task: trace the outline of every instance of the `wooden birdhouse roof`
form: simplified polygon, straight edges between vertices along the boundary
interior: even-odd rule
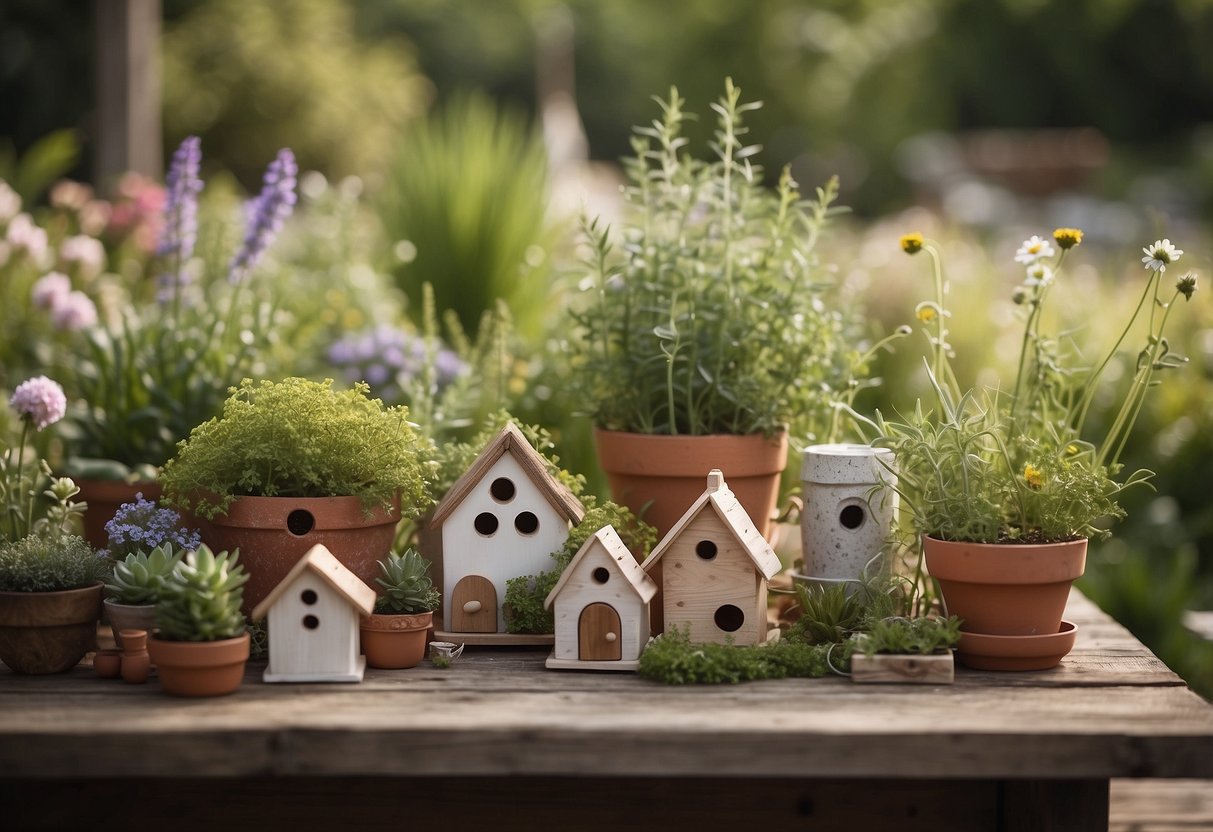
[[[562,574],[545,601],[545,608],[550,608],[561,591],[575,571],[578,565],[595,546],[600,545],[615,564],[628,585],[633,589],[643,602],[648,603],[658,591],[657,585],[643,570],[613,527],[608,525],[599,530],[585,541]]]
[[[531,445],[518,427],[511,422],[487,445],[474,462],[454,484],[435,509],[431,522],[432,527],[438,527],[488,473],[504,454],[509,453],[559,515],[569,522],[578,524],[584,515],[584,509],[579,499],[562,483],[549,473],[546,461]]]
[[[256,620],[265,617],[276,602],[305,571],[312,571],[361,612],[368,615],[372,613],[377,597],[375,590],[368,585],[339,561],[325,546],[318,544],[307,551],[277,585],[253,610],[252,619]]]
[[[642,565],[646,573],[656,564],[670,547],[681,535],[700,512],[710,506],[717,514],[762,575],[769,580],[781,570],[782,566],[776,554],[764,537],[760,534],[746,511],[725,482],[722,472],[717,468],[708,473],[706,490],[692,505],[656,546]]]

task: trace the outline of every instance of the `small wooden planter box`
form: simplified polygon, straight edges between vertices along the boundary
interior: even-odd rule
[[[909,655],[877,654],[869,656],[859,653],[854,654],[851,659],[852,682],[861,683],[944,684],[951,684],[954,680],[954,664],[952,651],[927,655]]]

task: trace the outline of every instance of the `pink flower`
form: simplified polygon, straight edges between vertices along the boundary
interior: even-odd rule
[[[0,223],[3,223],[14,217],[20,211],[22,202],[20,196],[4,181],[0,179]]]
[[[58,383],[44,376],[39,376],[21,383],[14,392],[9,403],[20,416],[31,423],[40,431],[63,418],[66,412],[66,397],[62,388]]]
[[[36,281],[32,289],[31,298],[35,307],[47,310],[53,309],[63,301],[72,291],[71,282],[67,276],[57,272],[50,272]]]
[[[92,300],[84,293],[80,291],[73,291],[63,298],[51,309],[51,316],[54,326],[61,331],[77,331],[92,326],[97,323],[98,317],[96,307]]]
[[[47,251],[48,243],[46,231],[34,223],[29,214],[21,213],[13,217],[8,226],[6,233],[6,239],[13,250],[24,250],[33,261],[38,262],[43,260]]]
[[[79,268],[79,274],[84,280],[89,280],[99,275],[105,264],[105,252],[103,244],[98,240],[88,236],[79,235],[66,238],[61,244],[59,252],[61,260],[66,264],[77,264]]]

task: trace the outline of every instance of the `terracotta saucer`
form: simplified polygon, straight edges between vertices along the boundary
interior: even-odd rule
[[[1058,634],[1020,636],[973,633],[962,631],[956,657],[961,664],[974,669],[1004,671],[1024,671],[1049,669],[1056,666],[1073,648],[1077,632],[1076,626],[1071,622],[1062,620]]]

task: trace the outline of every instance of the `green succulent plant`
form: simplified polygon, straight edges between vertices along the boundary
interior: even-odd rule
[[[205,544],[187,555],[175,567],[163,584],[155,612],[160,638],[173,641],[213,641],[237,637],[244,631],[246,622],[241,610],[243,587],[249,576],[237,562],[239,551],[214,553]]]
[[[427,574],[431,563],[410,547],[403,554],[391,552],[387,559],[378,561],[383,576],[375,580],[384,589],[375,606],[375,612],[383,614],[414,614],[432,611],[438,606],[441,597]]]
[[[141,551],[128,554],[123,560],[117,562],[112,575],[105,585],[109,599],[118,604],[135,605],[155,604],[159,601],[164,584],[183,558],[184,550],[175,550],[171,543],[166,542],[148,552]]]

